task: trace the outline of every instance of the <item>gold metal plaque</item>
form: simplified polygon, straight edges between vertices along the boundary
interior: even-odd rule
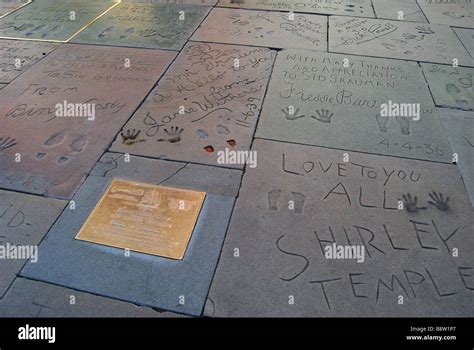
[[[76,239],[158,256],[175,259],[183,259],[187,247],[204,201],[206,193],[147,184],[114,178],[106,191],[78,233]]]

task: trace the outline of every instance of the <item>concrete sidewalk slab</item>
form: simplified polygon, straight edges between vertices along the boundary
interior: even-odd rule
[[[30,68],[36,63],[47,56],[51,52],[59,45],[55,43],[49,43],[26,41],[2,40],[0,38],[0,83],[10,83],[11,81]]]
[[[298,50],[284,50],[279,52],[256,134],[260,138],[386,155],[451,163],[452,153],[420,68],[417,63],[355,56],[320,53]],[[414,105],[419,107],[419,121],[415,116],[382,114],[382,106],[389,103]]]
[[[18,278],[13,284],[6,296],[0,302],[0,317],[48,318],[53,317],[62,317],[66,318],[75,317],[79,318],[86,317],[147,317],[149,318],[160,317],[166,318],[171,317],[183,317],[182,315],[161,311],[156,311],[150,308],[141,307],[120,301],[57,286],[45,283],[22,278]]]
[[[208,192],[205,201],[183,260],[176,260],[132,252],[129,257],[124,250],[76,240],[75,236],[112,179],[107,177],[90,176],[74,198],[76,210],[66,210],[53,227],[48,237],[40,246],[40,253],[46,258],[35,264],[27,264],[21,272],[22,276],[104,296],[127,301],[139,305],[163,309],[196,316],[201,314],[230,218],[235,198]],[[174,187],[175,176],[179,184],[179,169],[170,175],[163,171],[158,174],[154,174],[147,171],[156,165],[156,161],[148,160],[152,165],[134,169],[137,173],[134,179]],[[202,180],[202,189],[207,188],[206,180]],[[205,167],[210,176],[214,169]],[[117,177],[121,177],[120,167],[118,168]],[[188,186],[189,190],[202,190]],[[236,172],[236,170],[227,170],[227,172]],[[223,183],[229,182],[224,178]]]
[[[438,110],[443,124],[447,134],[454,153],[457,155],[457,163],[459,167],[468,193],[473,207],[474,207],[474,126],[474,113],[444,108],[439,108]]]
[[[22,7],[27,5],[27,4],[32,2],[28,0],[3,0],[1,1],[0,2],[0,18],[6,16],[16,10]]]
[[[121,3],[74,38],[71,42],[88,44],[107,45],[156,49],[180,50],[205,17],[210,12],[210,7],[194,5],[181,5],[167,4]]]
[[[335,15],[333,14],[352,16],[371,17],[375,17],[371,3],[369,0],[327,0],[323,1],[303,0],[296,2],[292,0],[268,0],[264,1],[256,0],[220,0],[216,6],[246,9],[284,11],[292,11],[306,13],[314,13]]]
[[[206,316],[222,317],[432,317],[473,316],[474,310],[467,306],[474,301],[473,286],[474,257],[471,253],[474,246],[474,216],[458,168],[453,165],[376,156],[351,152],[348,162],[344,162],[341,151],[261,140],[256,140],[253,145],[261,160],[257,169],[247,169],[207,303]],[[326,246],[333,250],[333,242],[338,247],[352,246],[365,252],[361,255],[328,255]],[[404,209],[398,209],[400,200]]]
[[[25,194],[0,190],[0,274],[2,277],[0,280],[0,299],[4,295],[7,290],[16,277],[20,270],[28,259],[41,261],[42,257],[41,254],[36,255],[37,247],[57,218],[67,203],[63,201],[53,199],[49,199]]]
[[[471,0],[444,1],[422,0],[418,0],[418,3],[430,23],[441,24],[458,27],[474,28],[474,7]]]
[[[332,15],[329,19],[329,48],[330,52],[393,58],[425,62],[453,64],[455,58],[459,66],[474,66],[474,61],[458,39],[450,27],[442,25],[428,24],[421,24],[417,23],[363,18],[352,18]]]
[[[10,15],[0,18],[0,37],[4,38],[55,41],[65,42],[106,11],[118,3],[111,0],[96,0],[92,2],[84,0],[40,0],[19,9]]]
[[[111,151],[157,158],[244,169],[245,163],[219,162],[221,153],[230,150],[234,152],[244,152],[249,150],[276,54],[274,50],[264,48],[218,44],[191,42],[183,50],[156,87],[126,125],[111,147]],[[127,135],[139,133],[135,139],[128,139]]]
[[[453,29],[457,35],[464,46],[472,57],[474,58],[474,29],[457,28],[453,28]]]
[[[296,48],[320,51],[327,51],[327,17],[307,14],[293,14],[292,20],[288,13],[265,11],[241,10],[236,9],[214,8],[210,14],[191,38],[192,41],[214,42],[280,48]]]
[[[2,135],[16,140],[16,144],[6,150],[0,156],[0,187],[58,198],[70,199],[89,171],[126,121],[152,88],[175,56],[174,52],[68,44],[62,46],[2,90],[0,97],[0,130],[9,130],[8,134]],[[125,66],[127,58],[131,62],[129,68]],[[21,160],[17,162],[19,153]],[[31,177],[33,181],[25,181]]]
[[[405,21],[423,23],[428,23],[423,13],[415,0],[400,0],[396,1],[390,0],[378,0],[373,2],[373,6],[377,18],[382,19],[387,19]]]
[[[428,83],[436,105],[442,107],[449,107],[467,110],[474,110],[474,89],[473,84],[474,68],[461,67],[453,68],[452,66],[421,63],[421,66],[425,77]]]
[[[206,166],[195,164],[175,162],[131,156],[129,162],[126,162],[126,158],[124,154],[114,153],[106,153],[97,163],[89,175],[111,178],[117,177],[149,183],[153,183],[159,179],[158,183],[164,186],[192,189],[220,195],[225,196],[237,197],[240,186],[242,172],[239,170],[228,169],[216,167],[210,168]]]

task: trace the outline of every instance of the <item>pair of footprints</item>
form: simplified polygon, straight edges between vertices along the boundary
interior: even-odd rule
[[[172,126],[169,128],[165,128],[164,130],[167,137],[166,139],[158,139],[157,142],[165,142],[176,143],[181,141],[181,135],[184,129],[176,126]],[[218,135],[230,135],[230,130],[226,127],[222,125],[216,125],[216,131]],[[207,131],[203,129],[198,129],[196,132],[199,139],[202,140],[208,139],[209,135]],[[228,140],[227,142],[231,147],[235,147],[235,140]],[[213,146],[208,146],[211,147]]]
[[[450,207],[449,206],[449,196],[444,197],[442,193],[437,193],[434,191],[428,194],[431,200],[427,203],[432,205],[437,209],[441,211],[448,211]],[[416,195],[412,197],[413,196],[409,193],[401,196],[404,203],[404,207],[408,212],[415,213],[421,210],[427,210],[427,207],[418,207],[418,198]]]
[[[358,7],[355,5],[351,4],[348,4],[344,5],[344,11],[351,12],[361,11],[360,12],[360,13],[364,13],[363,8],[363,6],[358,6],[359,10],[355,9]]]
[[[59,155],[56,159],[56,163],[59,165],[63,165],[69,162],[72,156],[83,152],[87,145],[88,141],[87,136],[83,135],[75,136],[77,135],[70,135],[73,136],[68,146],[66,154]],[[61,131],[54,134],[47,139],[43,142],[42,147],[46,150],[35,153],[35,158],[38,160],[42,160],[46,158],[48,154],[47,150],[56,148],[60,146],[68,139],[66,131]]]
[[[452,97],[454,98],[457,105],[462,108],[466,108],[470,106],[470,102],[467,100],[463,98],[463,92],[459,87],[452,83],[448,83],[445,88],[447,93]]]
[[[303,194],[298,192],[290,192],[293,198],[292,203],[292,209],[298,214],[302,214],[304,205],[307,197]],[[275,211],[279,210],[279,203],[282,196],[282,190],[273,190],[268,193],[268,201],[269,209]]]
[[[379,130],[385,134],[388,130],[388,123],[390,119],[395,119],[398,124],[399,124],[401,133],[404,135],[409,135],[411,134],[410,125],[410,118],[408,117],[403,117],[399,116],[393,117],[382,116],[379,114],[376,115],[376,120],[378,124]]]
[[[185,130],[182,128],[176,127],[171,127],[169,130],[164,128],[164,130],[168,137],[168,139],[158,139],[157,142],[165,142],[176,143],[181,141],[181,133]],[[218,124],[217,129],[217,133],[221,135],[226,135],[230,134],[230,130],[226,127]],[[199,139],[203,140],[208,139],[209,135],[204,129],[199,129],[195,132],[197,132]],[[208,153],[214,153],[215,149],[212,145],[208,145],[203,148]],[[236,146],[236,141],[232,139],[225,142],[232,148]]]
[[[398,51],[402,50],[402,53],[408,55],[415,55],[415,53],[409,49],[411,44],[413,40],[414,41],[420,42],[424,40],[427,35],[432,35],[436,33],[429,27],[427,26],[416,26],[417,34],[410,33],[406,33],[402,34],[402,39],[389,39],[393,43],[384,42],[380,45],[389,50],[394,51]],[[417,45],[412,48],[418,50],[424,50],[423,45]]]
[[[166,139],[158,139],[157,142],[164,142],[177,143],[181,141],[181,136],[184,129],[180,127],[175,126],[171,126],[171,127],[163,129],[167,137]],[[138,139],[139,135],[141,134],[141,130],[130,129],[120,134],[122,138],[122,142],[127,145],[131,145],[140,142],[144,142],[144,139]],[[216,130],[218,135],[226,135],[230,134],[230,130],[226,127],[222,125],[217,125]],[[204,140],[208,138],[209,136],[208,132],[203,129],[198,129],[196,132],[199,139]]]
[[[115,31],[115,27],[113,26],[111,26],[102,31],[102,32],[98,34],[98,38],[100,39],[104,38],[108,36]],[[135,33],[135,28],[129,28],[125,30],[122,33],[119,38],[121,39],[125,39],[130,37],[131,36]]]
[[[222,135],[225,136],[230,134],[231,132],[226,126],[222,125],[217,125],[216,127],[216,131],[218,135]],[[206,130],[202,129],[198,129],[196,132],[200,140],[206,140],[209,136],[208,132]],[[209,145],[204,147],[204,150],[208,153],[214,153],[215,149],[213,145]],[[236,141],[234,139],[230,139],[226,141],[227,145],[233,148],[237,145]]]

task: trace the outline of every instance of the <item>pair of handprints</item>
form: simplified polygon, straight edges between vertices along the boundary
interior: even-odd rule
[[[442,193],[437,193],[434,191],[428,194],[431,199],[427,203],[433,206],[437,209],[441,211],[448,211],[450,207],[449,206],[449,200],[450,200],[449,196],[444,197]],[[421,210],[427,210],[427,207],[422,207],[418,206],[418,199],[417,195],[413,196],[409,193],[402,196],[404,207],[407,211],[411,213],[415,213]]]

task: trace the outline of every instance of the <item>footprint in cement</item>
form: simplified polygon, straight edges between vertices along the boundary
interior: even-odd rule
[[[196,131],[199,138],[199,139],[203,140],[208,138],[209,135],[208,134],[205,130],[201,129],[199,129]]]
[[[306,197],[304,194],[296,192],[292,192],[292,193],[294,200],[295,211],[297,214],[301,214],[303,211],[303,209]]]
[[[380,115],[380,113],[379,112],[376,116],[376,120],[378,124],[380,132],[386,133],[388,130],[387,126],[389,119],[389,117],[384,117]]]
[[[67,134],[63,131],[59,132],[58,132],[49,137],[43,144],[44,147],[49,148],[57,146],[63,142],[66,135]]]
[[[268,193],[268,197],[269,209],[274,211],[278,210],[278,202],[281,196],[281,190],[273,190]]]
[[[397,121],[401,128],[401,133],[405,135],[409,135],[411,134],[410,129],[410,122],[408,117],[402,117],[398,116],[394,118]]]
[[[135,31],[135,29],[133,28],[128,28],[120,37],[120,39],[124,39],[127,38],[132,35]]]
[[[462,93],[462,92],[456,85],[452,84],[447,84],[446,86],[446,90],[448,93],[450,95],[455,98],[456,103],[460,105],[460,107],[467,107],[469,106],[469,102],[464,99],[459,98]]]
[[[113,26],[107,28],[98,35],[98,38],[102,38],[101,39],[105,37],[109,34],[114,31],[115,27]]]
[[[87,144],[88,143],[87,136],[83,135],[81,136],[80,136],[72,142],[70,146],[70,151],[71,149],[72,153],[80,153],[83,151]]]
[[[226,127],[222,125],[217,125],[217,133],[221,135],[226,135],[230,134],[230,130]]]

